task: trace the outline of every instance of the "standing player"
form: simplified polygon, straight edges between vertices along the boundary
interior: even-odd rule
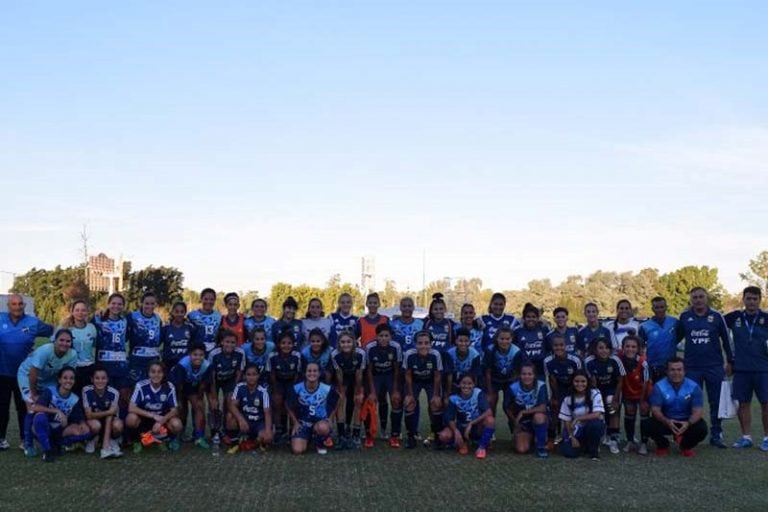
[[[254,329],[261,327],[265,332],[269,334],[269,341],[272,342],[271,338],[272,326],[276,320],[267,314],[268,304],[264,299],[258,298],[251,302],[251,315],[244,320],[244,326],[246,331],[247,339],[252,341]]]
[[[233,291],[225,295],[224,300],[227,311],[226,315],[222,316],[221,323],[221,329],[226,329],[233,333],[236,338],[236,345],[239,347],[245,343],[247,336],[245,325],[245,316],[239,313],[240,302],[239,295]]]
[[[199,342],[204,344],[206,350],[206,354],[210,353],[216,346],[218,339],[218,334],[221,324],[222,316],[220,312],[214,309],[216,300],[216,292],[211,288],[204,288],[201,293],[201,308],[189,313],[188,318],[189,322],[195,327],[193,334],[193,341]]]
[[[547,408],[549,401],[546,384],[536,378],[535,365],[530,362],[526,362],[520,368],[520,378],[510,385],[504,401],[504,409],[509,419],[511,430],[514,436],[514,448],[517,453],[524,454],[530,452],[532,439],[535,437],[536,454],[540,458],[547,458]]]
[[[162,320],[155,312],[157,301],[155,294],[151,292],[145,292],[141,298],[141,309],[128,314],[128,338],[130,353],[128,360],[128,368],[129,380],[132,385],[148,378],[147,370],[151,363],[160,361],[160,352]]]
[[[446,318],[446,305],[442,293],[435,293],[432,297],[432,301],[430,304],[428,316],[424,323],[424,330],[428,331],[432,336],[432,347],[440,352],[441,356],[445,357],[446,351],[453,346],[453,325],[452,321]]]
[[[119,391],[108,385],[108,375],[106,369],[99,365],[94,370],[92,374],[92,384],[85,386],[82,392],[82,402],[85,415],[90,432],[96,436],[102,435],[102,446],[100,454],[101,459],[123,456],[118,441],[123,429],[123,423],[118,416]],[[94,453],[97,439],[92,439],[86,444],[85,453]]]
[[[178,450],[179,444],[177,436],[182,430],[182,423],[178,416],[178,410],[175,389],[173,384],[165,381],[165,371],[161,362],[153,362],[148,369],[149,379],[137,383],[131,398],[128,415],[125,422],[127,427],[138,431],[143,434],[144,438],[141,443],[134,443],[133,453],[138,453],[142,451],[142,444],[151,437],[151,442],[159,442],[167,436],[170,440],[170,448],[174,451]]]
[[[596,304],[592,303],[587,303],[584,308],[584,312],[587,324],[578,331],[577,340],[578,351],[582,357],[585,357],[593,352],[593,343],[596,339],[601,338],[610,339],[611,335],[610,331],[600,323],[599,316],[599,310]]]
[[[186,320],[187,308],[186,303],[179,301],[174,303],[171,309],[171,318],[170,322],[162,327],[161,332],[161,339],[163,347],[163,361],[167,369],[172,369],[179,361],[182,358],[188,354],[189,348],[194,330],[194,326]]]
[[[730,312],[725,318],[732,334],[734,345],[734,356],[733,399],[740,401],[738,413],[742,436],[733,446],[737,448],[750,448],[753,444],[751,434],[751,402],[753,391],[761,405],[763,431],[764,435],[761,446],[762,451],[768,451],[768,314],[760,309],[761,297],[761,288],[754,286],[750,286],[744,289],[742,297],[744,310]]]
[[[306,365],[311,362],[317,363],[321,369],[321,380],[326,383],[331,383],[333,372],[331,357],[331,351],[328,340],[324,332],[320,328],[315,328],[307,333],[308,345],[301,351],[302,357],[302,364],[306,369]]]
[[[329,338],[329,343],[332,348],[337,348],[338,344],[338,340],[341,334],[346,331],[354,332],[357,327],[358,317],[352,314],[353,303],[353,299],[351,294],[345,292],[339,296],[337,310],[328,317],[331,321],[331,328]]]
[[[640,324],[633,316],[633,309],[630,301],[626,299],[622,299],[617,302],[616,309],[616,319],[608,321],[604,324],[611,334],[610,339],[613,350],[619,351],[623,338],[628,335],[638,335]]]
[[[194,342],[190,345],[189,354],[181,359],[170,371],[170,378],[179,394],[177,401],[183,431],[186,426],[188,403],[192,411],[194,444],[199,448],[209,449],[205,436],[205,395],[209,393],[212,385],[211,366],[209,362],[205,357],[205,345],[200,342]],[[217,400],[210,401],[212,409],[218,405]]]
[[[446,393],[455,394],[460,393],[459,384],[463,376],[468,375],[472,376],[474,382],[483,382],[485,377],[483,370],[482,359],[482,355],[471,345],[470,338],[470,331],[462,326],[455,332],[455,346],[448,349],[445,359],[446,387]]]
[[[578,353],[578,329],[574,327],[569,327],[568,324],[569,313],[567,309],[563,307],[555,307],[553,314],[554,314],[555,326],[547,335],[546,339],[547,345],[551,347],[551,340],[556,335],[560,335],[565,342],[566,348],[566,352],[569,354],[574,354]]]
[[[278,320],[273,323],[271,333],[272,337],[272,341],[278,345],[283,333],[287,331],[291,333],[294,341],[294,349],[299,350],[303,347],[304,341],[302,330],[302,321],[296,318],[296,314],[298,310],[298,303],[291,295],[284,300],[282,307],[282,315]]]
[[[211,372],[211,392],[209,396],[209,407],[212,415],[211,428],[214,432],[213,436],[214,444],[218,444],[219,430],[223,428],[226,423],[221,418],[220,411],[229,412],[229,402],[235,387],[240,380],[246,363],[246,356],[242,348],[237,346],[237,333],[226,329],[220,332],[220,346],[216,347],[208,356]],[[223,407],[219,401],[220,394],[224,397]],[[229,444],[230,439],[227,439],[225,444]]]
[[[415,347],[414,342],[414,335],[424,329],[424,322],[420,319],[414,318],[413,314],[415,307],[414,300],[410,297],[405,297],[400,300],[400,315],[394,318],[389,322],[392,328],[393,340],[399,344],[403,352]]]
[[[732,351],[726,323],[721,313],[709,307],[709,297],[707,291],[700,287],[695,287],[690,292],[690,300],[691,308],[681,314],[678,326],[677,338],[684,341],[685,374],[703,390],[705,382],[709,402],[711,426],[710,435],[710,445],[720,448],[726,448],[723,438],[722,426],[718,414],[721,386],[726,374],[731,375]],[[724,369],[723,350],[727,356]]]
[[[483,357],[485,386],[491,409],[495,414],[499,398],[501,392],[507,393],[509,386],[514,380],[523,360],[520,349],[512,343],[513,333],[509,327],[501,327],[496,332],[493,344]]]
[[[259,384],[265,387],[269,384],[269,378],[268,361],[270,356],[275,350],[275,344],[271,341],[267,341],[267,333],[263,327],[256,327],[251,334],[252,342],[244,344],[242,348],[248,364],[253,364],[257,366],[260,380]]]
[[[316,329],[321,331],[326,340],[330,336],[333,326],[332,320],[324,315],[323,305],[321,300],[315,297],[309,301],[305,317],[302,321],[302,333],[304,340],[308,341],[310,332]]]
[[[276,442],[281,443],[285,441],[287,416],[286,401],[289,396],[294,385],[300,380],[302,373],[302,358],[300,353],[294,349],[296,342],[292,330],[286,330],[278,337],[277,350],[270,354],[267,365],[267,369],[270,373],[270,385],[275,418],[275,428]]]
[[[314,437],[317,452],[322,455],[327,454],[327,448],[333,445],[330,435],[332,430],[331,421],[335,414],[339,401],[339,393],[328,384],[320,382],[321,371],[319,366],[315,363],[310,363],[305,370],[305,379],[292,387],[288,402],[288,411],[292,424],[292,430],[291,449],[294,454],[300,454],[306,451],[310,440]]]
[[[484,331],[482,321],[476,318],[475,309],[473,305],[468,303],[462,305],[460,312],[460,322],[454,324],[454,331],[458,331],[458,329],[463,328],[467,329],[469,332],[470,344],[478,353],[483,354],[485,350],[483,342]]]
[[[550,389],[550,406],[549,437],[553,439],[557,436],[560,424],[558,416],[562,399],[569,394],[573,375],[582,368],[582,361],[577,355],[567,353],[565,339],[559,333],[555,333],[550,339],[553,354],[546,357],[544,361],[545,379]]]
[[[85,385],[90,384],[95,361],[95,356],[94,347],[97,336],[96,328],[93,324],[88,322],[89,309],[86,301],[80,300],[75,300],[70,307],[70,314],[62,323],[60,328],[69,329],[73,337],[72,347],[77,353],[76,382],[73,392],[79,395]]]
[[[227,421],[227,427],[231,434],[239,431],[239,444],[229,449],[228,453],[233,454],[242,449],[247,449],[251,447],[254,440],[263,447],[271,444],[273,436],[272,427],[272,414],[269,395],[267,388],[259,384],[260,380],[259,369],[255,364],[248,364],[244,371],[245,378],[243,382],[238,383],[231,395],[228,406],[229,414]]]
[[[444,419],[447,425],[439,434],[439,439],[442,444],[447,445],[453,444],[461,455],[469,453],[468,444],[473,440],[478,441],[478,447],[475,453],[476,459],[485,459],[488,447],[495,432],[495,423],[493,411],[491,410],[485,394],[475,386],[475,380],[471,374],[464,374],[458,384],[458,392],[451,395],[448,399]]]
[[[355,346],[355,336],[348,332],[342,332],[338,338],[338,347],[332,351],[331,357],[336,376],[336,384],[342,400],[337,416],[337,426],[340,448],[360,448],[360,409],[363,403],[364,395],[364,375],[366,371],[366,353],[360,348]],[[370,348],[374,344],[369,344]]]
[[[648,401],[653,384],[650,378],[649,368],[644,356],[639,354],[640,340],[637,336],[629,336],[624,337],[620,359],[627,373],[622,382],[622,395],[624,410],[624,425],[627,442],[624,448],[624,452],[629,452],[636,448],[639,455],[647,455],[647,444],[648,436],[643,427],[643,420],[647,418],[650,410]],[[635,426],[638,410],[641,417],[641,443],[637,445],[635,439]]]
[[[622,386],[626,371],[620,358],[612,353],[612,346],[610,341],[606,339],[598,339],[595,343],[595,354],[587,357],[584,362],[585,369],[591,380],[591,385],[600,391],[602,399],[608,418],[608,437],[607,444],[612,454],[619,454],[619,424]]]
[[[392,340],[392,330],[388,325],[382,324],[377,327],[377,339],[366,346],[367,381],[368,385],[369,401],[378,405],[379,418],[382,434],[386,433],[388,407],[387,406],[387,397],[391,403],[391,434],[389,443],[392,448],[400,448],[400,432],[403,414],[400,387],[401,380],[400,373],[403,362],[403,356],[400,345]],[[374,437],[371,431],[373,425],[368,425],[365,443],[366,448],[372,448],[374,444]]]
[[[505,314],[506,298],[502,293],[497,292],[493,294],[489,304],[488,314],[482,316],[482,323],[484,327],[484,334],[483,341],[485,351],[491,347],[497,331],[502,327],[506,327],[514,330],[521,325],[516,317],[510,314]]]
[[[376,331],[379,325],[389,325],[389,319],[386,315],[381,315],[377,312],[380,306],[380,299],[378,294],[374,292],[369,294],[366,299],[366,306],[369,312],[364,316],[359,318],[358,322],[357,331],[360,337],[360,344],[363,349],[371,342],[377,339],[377,335]]]
[[[406,444],[406,448],[413,449],[416,445],[416,436],[418,432],[418,420],[419,400],[422,390],[426,394],[429,405],[431,432],[436,441],[436,447],[440,447],[440,443],[436,436],[441,429],[442,392],[441,388],[443,367],[441,354],[432,347],[431,334],[427,331],[423,331],[415,335],[416,348],[408,351],[403,357],[403,370],[405,374],[405,397],[403,402],[405,409],[405,421],[408,433]]]
[[[514,330],[514,339],[515,343],[522,353],[524,360],[533,362],[537,371],[537,375],[544,375],[544,358],[549,354],[550,349],[546,340],[548,329],[541,324],[540,317],[540,310],[530,303],[526,303],[523,310],[523,325]]]
[[[678,319],[667,315],[667,303],[665,298],[658,296],[652,299],[651,303],[654,316],[640,324],[639,335],[645,346],[645,355],[649,368],[652,381],[656,382],[665,376],[666,361],[676,354],[677,341]]]
[[[127,342],[128,322],[123,313],[125,306],[125,298],[120,294],[114,293],[108,298],[106,311],[94,316],[93,322],[96,327],[98,335],[96,345],[96,361],[104,366],[107,370],[110,382],[114,388],[118,389],[120,396],[121,417],[125,416],[132,390],[129,379],[127,358],[128,340]]]

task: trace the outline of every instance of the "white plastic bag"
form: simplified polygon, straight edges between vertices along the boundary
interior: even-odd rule
[[[738,403],[732,399],[732,380],[722,380],[718,412],[718,418],[723,419],[731,419],[737,416]]]

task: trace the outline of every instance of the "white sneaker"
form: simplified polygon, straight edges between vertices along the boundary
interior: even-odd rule
[[[110,449],[103,449],[103,447],[100,451],[100,458],[103,459],[111,458],[113,453]]]
[[[6,450],[10,449],[10,445],[6,438],[0,438],[0,450]]]
[[[633,441],[628,441],[625,445],[623,449],[624,454],[625,453],[629,453],[637,448]]]
[[[620,452],[619,446],[617,441],[612,439],[608,441],[608,445],[609,449],[612,454],[619,454]]]
[[[120,450],[119,446],[113,446],[115,447],[111,447],[110,451],[111,457],[116,458],[122,457],[124,453]]]
[[[317,453],[320,455],[326,455],[328,452],[326,448],[324,447],[317,447]]]
[[[96,441],[97,440],[93,439],[86,443],[84,451],[88,454],[92,454],[95,453],[96,449]]]
[[[638,447],[637,453],[644,456],[648,454],[648,451],[647,444],[643,442],[641,442]]]
[[[113,438],[109,442],[110,446],[110,450],[119,452],[120,450],[120,444],[118,440]]]
[[[609,446],[609,439],[607,435],[605,435],[601,440],[601,444],[604,446]]]

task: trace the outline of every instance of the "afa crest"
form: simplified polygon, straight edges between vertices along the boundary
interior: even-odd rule
[[[162,401],[166,401],[168,397],[167,394],[164,393],[160,395],[160,400]]]
[[[714,321],[714,315],[709,315],[707,318],[707,322],[709,323],[713,323]]]

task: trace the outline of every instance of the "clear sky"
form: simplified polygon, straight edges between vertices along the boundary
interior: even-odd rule
[[[768,247],[768,37],[768,2],[599,2],[427,1],[43,2],[25,0],[0,3],[0,271],[13,272],[78,262],[82,224],[88,223],[91,251],[132,259],[134,266],[173,265],[183,270],[190,286],[264,291],[277,280],[322,284],[334,273],[358,283],[361,255],[375,255],[377,283],[392,277],[400,287],[420,288],[424,250],[427,279],[475,275],[497,290],[523,287],[530,279],[649,267],[666,271],[688,264],[717,266],[728,289],[735,290],[749,259]]]

